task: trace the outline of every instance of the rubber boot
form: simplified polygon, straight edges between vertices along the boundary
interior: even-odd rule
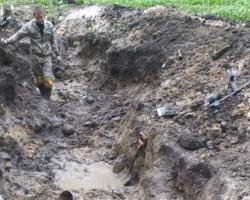
[[[44,84],[42,84],[39,86],[38,87],[42,98],[45,98],[46,94],[46,93],[45,89],[46,91]]]
[[[51,96],[52,90],[51,88],[46,88],[45,86],[44,90],[45,88],[45,92],[43,98],[48,99],[46,100],[50,100]]]
[[[53,80],[51,79],[45,79],[44,82],[45,94],[45,98],[48,100],[50,100],[51,95],[53,86]]]

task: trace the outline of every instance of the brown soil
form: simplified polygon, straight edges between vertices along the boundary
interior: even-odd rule
[[[182,200],[237,200],[250,198],[249,182],[250,166],[249,150],[250,89],[246,89],[221,104],[219,112],[215,113],[204,107],[208,94],[213,93],[219,98],[230,92],[225,69],[231,67],[237,76],[236,84],[243,85],[249,78],[249,28],[243,25],[188,16],[171,9],[159,6],[144,10],[138,10],[115,6],[100,6],[94,5],[87,7],[77,7],[60,16],[55,28],[65,67],[65,77],[55,83],[51,102],[43,101],[34,86],[29,70],[28,41],[24,40],[19,42],[14,50],[8,47],[0,46],[0,193],[0,199],[58,199],[62,191],[69,191],[77,199],[99,199]],[[137,157],[133,159],[138,149],[138,138],[141,131],[148,138],[146,147],[138,151]],[[156,109],[164,106],[171,110],[171,115],[158,118]],[[1,37],[7,37],[16,31],[18,26],[13,25],[1,31]],[[16,25],[20,25],[21,21],[16,21]]]

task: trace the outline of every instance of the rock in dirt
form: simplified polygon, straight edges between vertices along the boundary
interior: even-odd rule
[[[93,104],[95,102],[95,98],[91,97],[92,96],[87,96],[85,100],[85,102],[89,104]]]
[[[74,126],[73,126],[69,124],[65,124],[62,129],[62,132],[65,137],[67,137],[74,134],[75,133],[75,129]]]
[[[30,122],[29,123],[30,127],[36,132],[41,132],[42,130],[46,125],[44,121],[38,118],[34,118],[34,120]]]
[[[185,149],[190,150],[196,150],[202,147],[203,147],[203,145],[201,141],[200,141],[196,138],[190,134],[185,134],[187,133],[180,135],[179,140],[178,138],[178,142],[181,144],[179,145]]]
[[[152,76],[152,75],[156,74],[161,67],[163,63],[164,54],[162,50],[157,46],[153,43],[148,43],[144,43],[137,46],[130,45],[126,46],[123,45],[119,46],[112,46],[107,52],[107,69],[113,77],[120,79],[140,80],[144,79],[148,75]]]
[[[214,149],[214,145],[213,141],[208,141],[206,144],[208,149],[210,150]]]
[[[71,192],[67,191],[65,191],[61,193],[59,197],[59,200],[73,200],[73,196]]]
[[[97,126],[98,124],[96,122],[92,121],[88,121],[84,123],[85,128],[86,127],[93,128]]]
[[[221,48],[221,49],[217,51],[212,55],[212,59],[215,60],[219,59],[221,56],[231,49],[231,45],[227,45]]]

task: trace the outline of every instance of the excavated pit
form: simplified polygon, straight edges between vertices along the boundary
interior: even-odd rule
[[[13,48],[0,45],[0,199],[20,200],[35,199],[79,199],[108,200],[113,199],[146,200],[246,200],[250,198],[249,182],[250,162],[249,156],[250,110],[250,93],[248,88],[222,104],[218,114],[204,108],[205,99],[210,92],[222,97],[229,91],[225,69],[231,66],[236,74],[240,74],[236,83],[240,85],[246,82],[249,74],[249,29],[243,25],[189,16],[169,8],[159,6],[144,10],[139,10],[116,6],[93,6],[72,8],[57,19],[55,29],[65,69],[65,78],[56,81],[50,103],[42,100],[34,85],[29,67],[28,40],[22,40]],[[22,25],[25,20],[17,17],[16,21],[0,33],[0,37],[8,37]],[[158,117],[156,112],[161,106],[171,110],[171,114],[164,117]],[[147,144],[138,151],[138,138],[141,132],[147,139]],[[16,12],[20,12],[21,8],[16,8]]]

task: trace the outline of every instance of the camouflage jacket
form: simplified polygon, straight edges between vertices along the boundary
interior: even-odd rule
[[[31,21],[25,24],[20,30],[7,40],[10,44],[14,43],[24,37],[29,37],[30,39],[30,51],[32,55],[45,56],[51,55],[53,52],[57,55],[59,55],[59,52],[55,41],[52,23],[46,20],[44,20],[44,34],[42,35],[37,25],[36,24],[35,20],[31,20]]]

